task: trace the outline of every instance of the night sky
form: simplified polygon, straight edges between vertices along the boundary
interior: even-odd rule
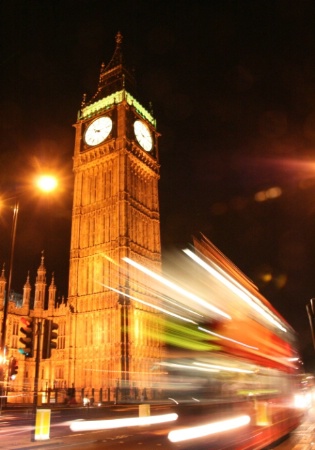
[[[12,288],[21,292],[29,269],[32,284],[44,249],[48,283],[53,271],[59,295],[67,295],[72,196],[72,159],[74,144],[74,125],[84,92],[90,98],[96,91],[101,62],[109,63],[115,47],[115,35],[119,30],[123,35],[124,53],[134,68],[141,98],[151,101],[161,137],[159,147],[161,170],[160,192],[162,251],[186,245],[195,233],[202,232],[247,275],[259,286],[260,290],[298,332],[304,357],[308,360],[315,357],[305,306],[315,292],[315,2],[308,0],[252,1],[196,0],[192,1],[8,0],[1,3],[0,184],[1,195],[6,198],[19,193],[20,207]],[[47,169],[59,174],[61,186],[50,200],[34,194],[28,186],[31,175],[36,171]],[[2,208],[0,216],[0,265],[8,261],[12,211]],[[266,201],[257,201],[258,192],[267,194]]]

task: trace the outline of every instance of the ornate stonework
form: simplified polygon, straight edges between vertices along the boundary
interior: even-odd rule
[[[124,65],[121,49],[121,34],[116,38],[116,47],[113,58],[106,67],[103,63],[97,92],[89,102],[85,102],[75,124],[76,132],[74,155],[75,184],[73,206],[69,286],[69,303],[72,308],[72,329],[70,346],[73,352],[70,362],[69,381],[86,388],[116,389],[118,385],[127,389],[136,387],[142,389],[152,382],[148,376],[150,369],[161,356],[161,344],[150,337],[150,329],[156,327],[156,310],[135,301],[139,297],[147,297],[145,281],[124,263],[123,258],[127,256],[155,270],[160,270],[161,259],[158,188],[159,172],[157,134],[154,117],[126,89],[126,79],[128,75],[128,88],[133,89],[135,85],[134,79]],[[113,125],[111,132],[103,142],[95,146],[85,145],[84,136],[85,130],[97,117],[110,117]],[[142,120],[149,128],[154,144],[152,152],[146,152],[137,141],[133,129],[134,120]]]
[[[161,358],[162,344],[155,337],[161,333],[157,310],[151,307],[156,301],[148,286],[144,275],[140,275],[125,263],[123,258],[128,257],[152,269],[159,271],[161,266],[160,226],[158,184],[159,179],[158,136],[154,117],[135,97],[135,81],[132,73],[124,64],[122,49],[122,36],[118,32],[113,56],[108,65],[102,64],[97,91],[89,101],[85,95],[77,118],[73,161],[74,185],[68,298],[56,306],[56,288],[54,274],[47,290],[46,273],[43,254],[39,266],[35,283],[34,301],[31,305],[31,287],[29,274],[23,292],[23,305],[19,307],[10,302],[6,338],[10,356],[19,359],[19,370],[17,378],[10,383],[15,391],[24,391],[23,401],[29,401],[33,390],[36,367],[36,357],[26,358],[18,353],[20,320],[21,316],[34,318],[40,337],[35,343],[42,346],[43,319],[50,319],[59,324],[58,337],[58,348],[52,351],[51,359],[40,360],[38,386],[46,401],[48,389],[75,387],[78,392],[105,400],[112,400],[118,396],[136,398],[144,388],[148,395],[154,383],[150,372],[155,363]],[[111,128],[107,137],[96,145],[89,145],[84,141],[85,133],[90,124],[99,117],[105,117]],[[134,125],[135,120],[141,121],[148,128],[152,144],[152,151],[146,151],[140,144],[141,140],[135,136]],[[4,297],[6,279],[3,270],[0,279],[0,296]]]

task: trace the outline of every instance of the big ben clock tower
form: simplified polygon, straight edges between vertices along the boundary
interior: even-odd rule
[[[116,37],[116,47],[112,58],[107,65],[102,64],[97,91],[89,101],[85,96],[75,126],[76,131],[74,153],[74,190],[70,258],[69,291],[69,304],[71,312],[71,338],[69,369],[69,383],[75,383],[76,389],[97,390],[110,393],[138,391],[145,388],[150,392],[150,381],[146,375],[161,356],[161,344],[153,337],[158,335],[157,309],[146,279],[125,263],[123,258],[127,257],[153,270],[160,270],[161,260],[159,202],[158,195],[159,165],[158,158],[158,136],[154,116],[134,97],[135,87],[134,76],[124,64],[122,52],[122,37],[119,32]]]

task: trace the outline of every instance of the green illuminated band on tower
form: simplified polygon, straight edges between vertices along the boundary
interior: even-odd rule
[[[133,106],[136,109],[137,113],[147,120],[156,128],[156,121],[150,113],[132,96],[125,90],[121,90],[114,93],[90,105],[83,108],[79,114],[79,119],[86,119],[98,113],[102,110],[107,109],[116,104],[121,102],[125,99],[129,105]]]

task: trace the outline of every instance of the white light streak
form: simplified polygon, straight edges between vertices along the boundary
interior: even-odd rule
[[[155,309],[164,313],[180,319],[187,322],[194,324],[198,324],[192,320],[187,318],[171,312],[165,309],[140,299],[136,297],[130,295],[119,290],[109,286],[103,285],[105,287],[117,293],[125,296],[131,299],[150,307]]]
[[[207,370],[217,371],[219,370],[224,371],[238,373],[245,373],[250,374],[255,372],[253,370],[243,369],[218,365],[209,364],[197,362],[195,362],[192,364],[202,367],[209,369]]]
[[[200,327],[197,328],[202,331],[207,333],[225,340],[227,340],[245,347],[248,348],[259,351],[259,348],[252,346],[249,345],[233,339],[224,336],[208,330],[204,328]]]
[[[187,307],[182,304],[177,302],[166,295],[164,295],[148,286],[143,283],[140,283],[138,279],[137,281],[137,285],[141,287],[151,295],[151,296],[168,303],[177,308],[194,315],[200,318],[203,318],[203,315]],[[122,267],[117,264],[114,260],[107,256],[108,255],[103,254],[103,257],[106,259],[112,264],[122,269]],[[104,284],[100,282],[96,281],[97,283],[106,288],[111,289],[111,287]],[[126,275],[126,279],[128,276],[130,275]],[[122,293],[123,296],[126,293]],[[127,273],[126,269],[125,272]]]
[[[195,371],[214,372],[218,372],[219,370],[219,369],[214,367],[214,365],[212,369],[210,366],[206,367],[198,367],[191,365],[176,363],[162,362],[158,364],[162,366],[181,368],[184,369],[195,370]]]
[[[233,292],[236,294],[257,312],[274,325],[278,328],[287,333],[286,327],[285,329],[277,320],[275,320],[273,316],[267,312],[259,305],[251,299],[249,295],[245,293],[245,292],[230,281],[216,270],[210,266],[204,261],[189,249],[184,249],[183,252],[218,280],[229,288]]]
[[[201,426],[187,428],[183,429],[173,430],[168,434],[168,439],[172,442],[177,442],[204,437],[209,435],[227,431],[242,427],[250,423],[250,417],[247,415],[244,415],[226,420],[214,422]]]
[[[75,432],[80,431],[87,431],[105,429],[112,429],[125,427],[147,425],[169,422],[177,420],[178,416],[176,413],[172,413],[168,414],[140,417],[123,418],[119,419],[107,420],[85,421],[75,421],[70,424],[70,429]]]
[[[123,260],[134,267],[158,281],[162,284],[168,287],[178,293],[195,302],[213,312],[219,315],[231,320],[231,316],[226,313],[213,305],[212,305],[203,299],[190,292],[189,292],[176,284],[155,273],[149,269],[143,266],[127,257],[124,257]]]

